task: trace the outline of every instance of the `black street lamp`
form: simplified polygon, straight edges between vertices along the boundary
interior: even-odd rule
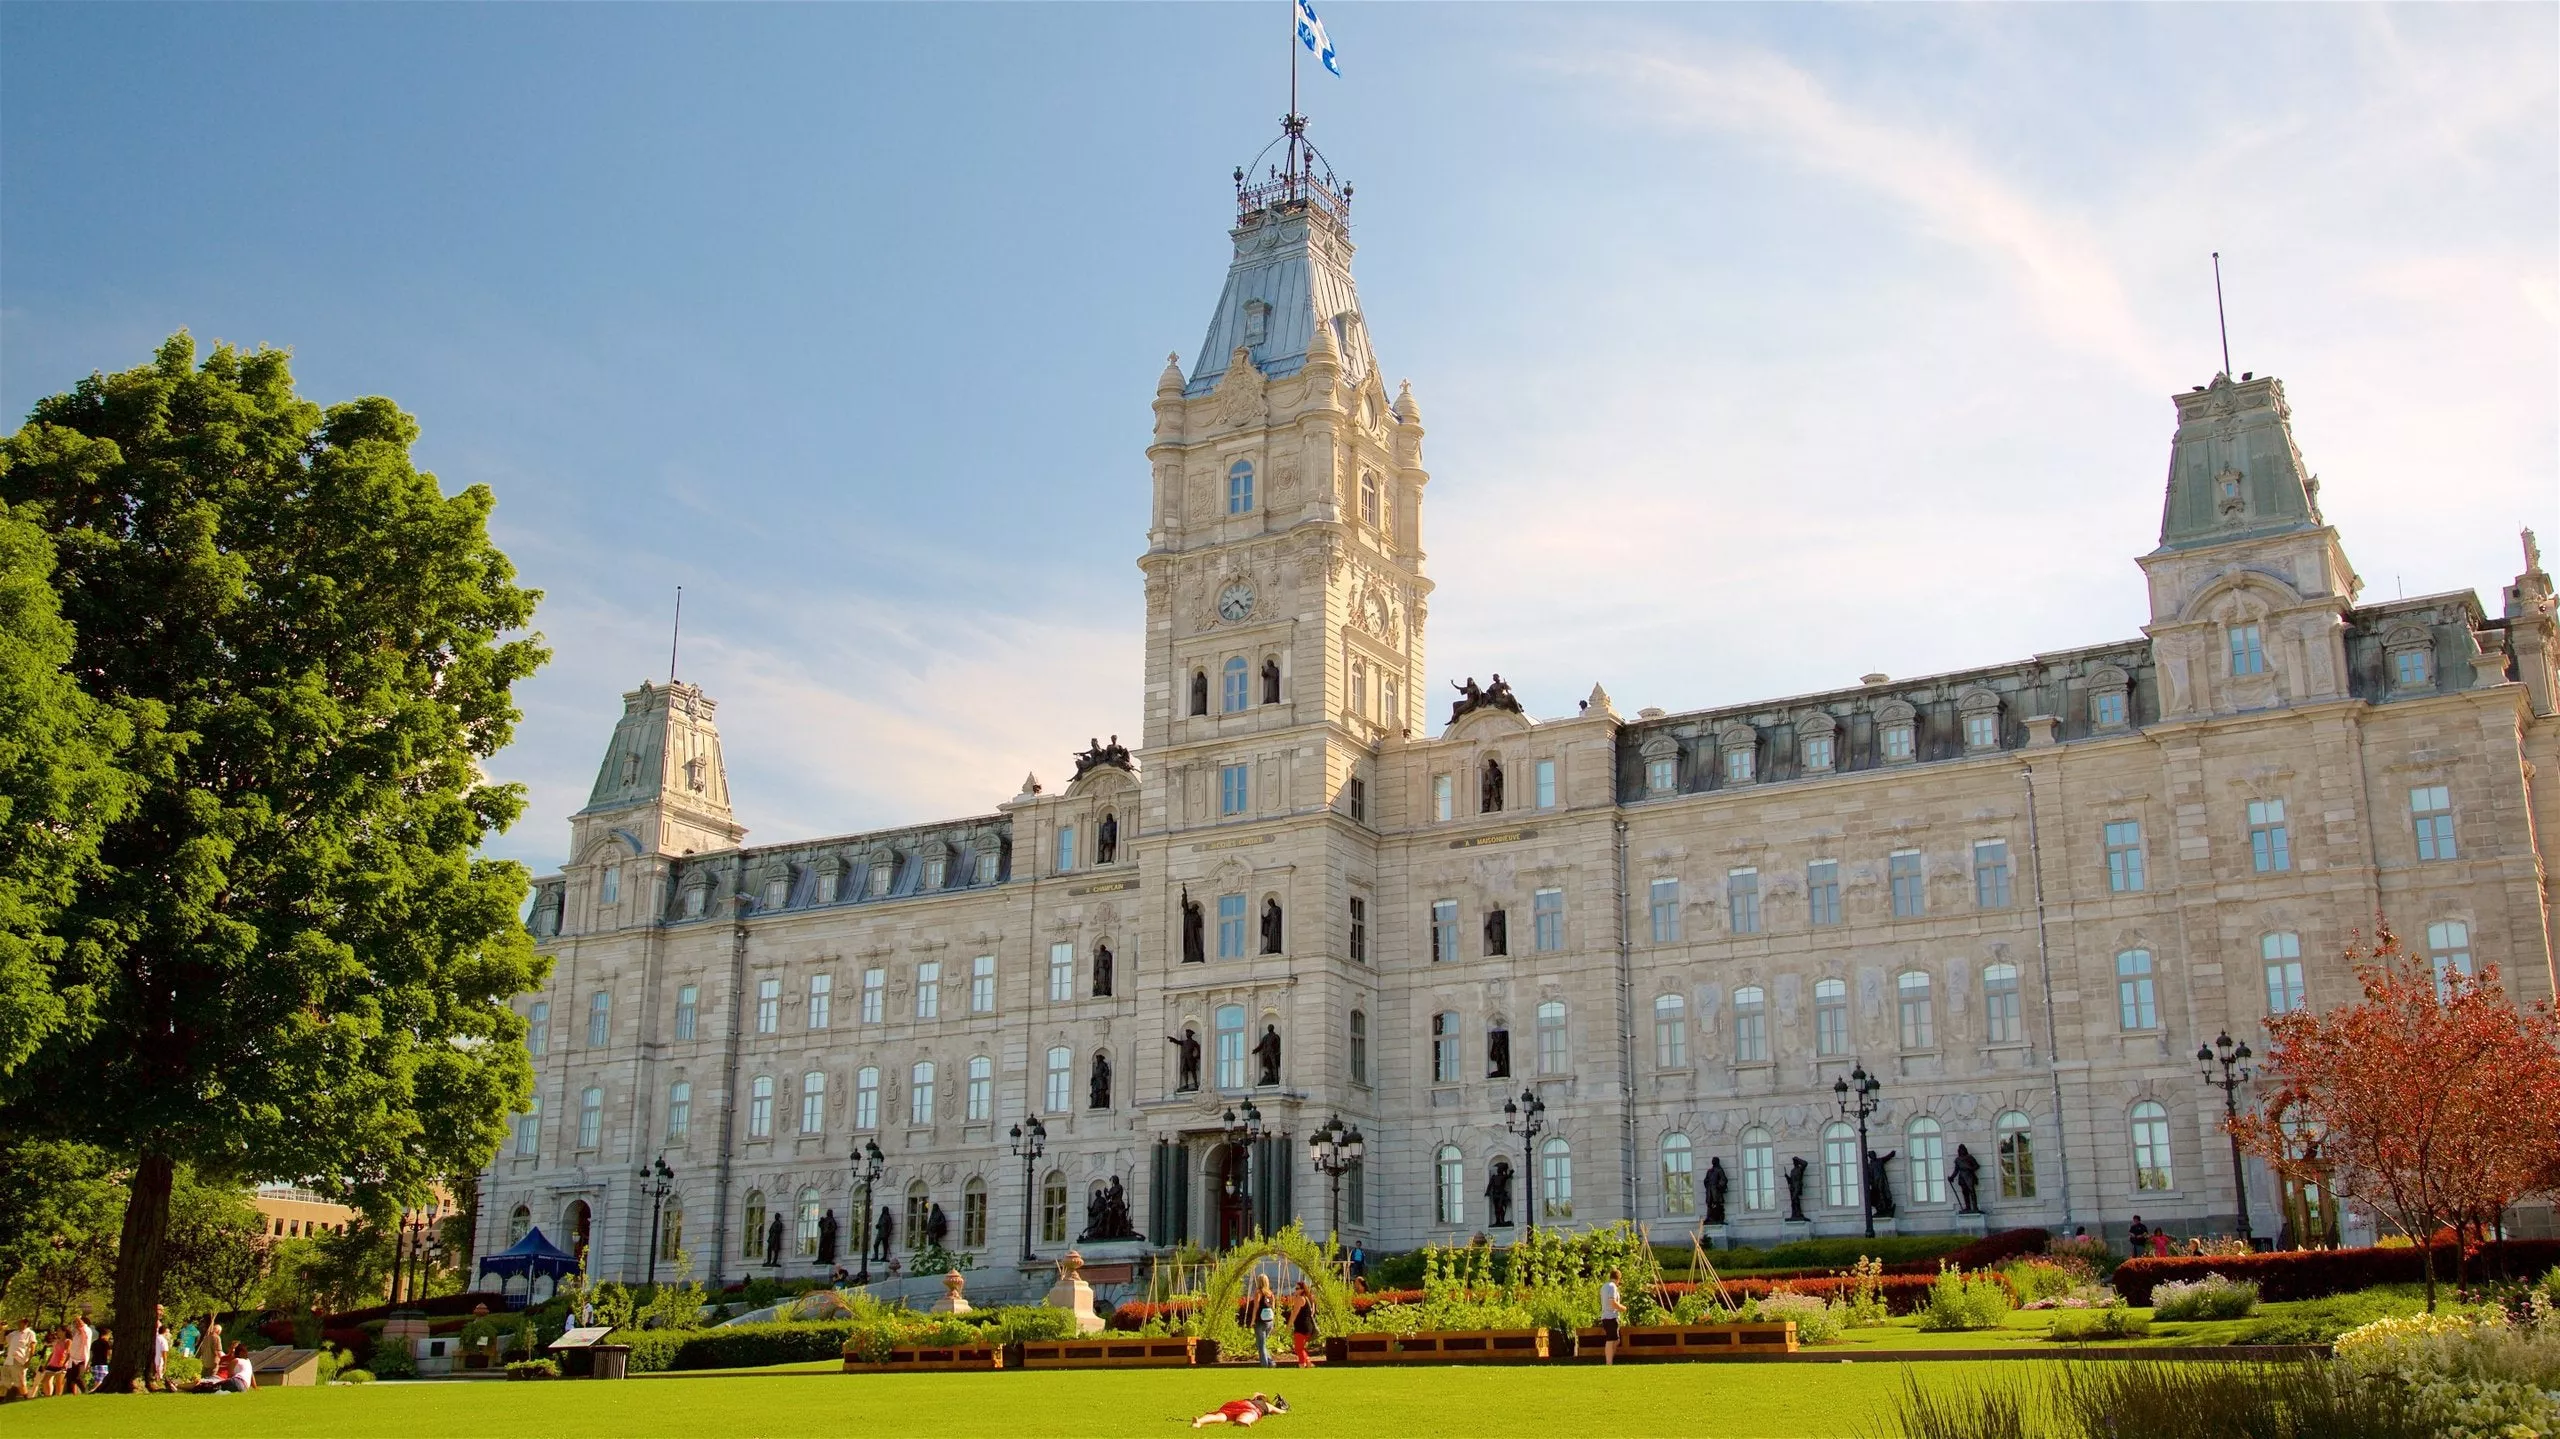
[[[640,1192],[652,1200],[652,1223],[648,1250],[647,1282],[654,1291],[655,1271],[660,1255],[660,1228],[664,1202],[673,1190],[673,1174],[662,1153],[650,1167],[642,1171],[643,1184]]]
[[[1517,1100],[1506,1100],[1503,1108],[1506,1131],[1520,1135],[1523,1148],[1524,1209],[1527,1231],[1534,1236],[1537,1214],[1537,1172],[1533,1151],[1534,1137],[1544,1129],[1543,1116],[1547,1108],[1533,1089],[1525,1089]]]
[[[1875,1097],[1881,1088],[1880,1081],[1867,1073],[1861,1065],[1854,1068],[1850,1076],[1835,1081],[1834,1090],[1842,1117],[1855,1116],[1858,1135],[1857,1167],[1859,1178],[1859,1193],[1866,1237],[1874,1237],[1874,1212],[1868,1184],[1868,1119],[1881,1105]]]
[[[2226,1129],[2230,1142],[2238,1217],[2242,1240],[2254,1243],[2241,1149],[2236,1130],[2237,1110],[2236,1089],[2253,1078],[2247,1062],[2254,1056],[2245,1041],[2236,1044],[2225,1030],[2211,1046],[2200,1046],[2196,1054],[2205,1083],[2224,1090],[2227,1122]]]
[[[1355,1126],[1346,1129],[1337,1114],[1310,1137],[1311,1158],[1316,1168],[1330,1180],[1332,1212],[1332,1236],[1335,1246],[1339,1244],[1341,1176],[1360,1163],[1365,1152],[1365,1140]]]
[[[862,1247],[859,1269],[853,1281],[863,1285],[872,1281],[868,1265],[872,1245],[871,1241],[873,1188],[883,1172],[884,1156],[875,1139],[866,1139],[852,1154],[854,1170],[862,1189],[861,1211],[857,1216],[857,1231]]]
[[[424,1268],[432,1241],[432,1229],[440,1214],[440,1201],[431,1197],[425,1209],[407,1208],[402,1211],[395,1229],[395,1259],[392,1287],[398,1302],[414,1305],[424,1284]]]
[[[1039,1117],[1033,1116],[1025,1123],[1011,1127],[1012,1153],[1023,1160],[1024,1190],[1023,1207],[1024,1219],[1022,1260],[1027,1264],[1033,1262],[1033,1165],[1045,1150],[1046,1130]]]

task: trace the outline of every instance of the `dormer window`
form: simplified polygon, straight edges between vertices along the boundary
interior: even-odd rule
[[[927,857],[924,863],[922,888],[929,891],[938,891],[946,887],[948,868],[947,858],[939,853]]]
[[[1720,732],[1718,738],[1724,782],[1730,784],[1750,783],[1755,777],[1757,733],[1747,726],[1734,724]]]
[[[2104,666],[2090,676],[2089,718],[2092,728],[2103,731],[2124,728],[2129,722],[2129,679],[2124,671],[2114,666]]]
[[[618,903],[620,874],[618,865],[608,865],[603,869],[600,882],[599,903],[607,905]]]
[[[1964,696],[1959,705],[1965,749],[1969,752],[1979,752],[1997,749],[1999,741],[2000,701],[1996,694],[1986,690],[1975,690]]]
[[[2231,675],[2235,677],[2264,674],[2267,669],[2261,626],[2254,622],[2230,625],[2226,631],[2227,648]]]
[[[778,911],[786,906],[788,896],[789,882],[787,877],[777,877],[767,881],[764,887],[762,906],[766,911]]]
[[[839,862],[831,858],[821,864],[817,877],[815,902],[821,904],[833,904],[840,898],[841,872]]]
[[[1230,466],[1228,473],[1227,498],[1227,513],[1231,515],[1249,514],[1254,508],[1254,467],[1250,460],[1239,459]]]
[[[1882,707],[1877,714],[1879,753],[1886,763],[1909,762],[1916,758],[1917,712],[1906,701],[1894,700]]]
[[[873,853],[869,860],[867,882],[867,889],[869,896],[876,899],[887,895],[895,876],[897,861],[896,853],[884,849]]]
[[[1645,786],[1647,796],[1658,797],[1676,793],[1679,787],[1678,741],[1669,735],[1656,735],[1642,746]]]
[[[1829,714],[1818,712],[1798,724],[1800,763],[1804,772],[1810,774],[1829,773],[1836,767],[1836,723]]]
[[[2431,690],[2435,678],[2431,639],[2426,630],[2418,625],[2403,625],[2394,628],[2385,637],[2385,662],[2389,690],[2396,694]]]
[[[707,906],[708,882],[696,882],[686,888],[683,899],[683,913],[687,919],[703,917]]]

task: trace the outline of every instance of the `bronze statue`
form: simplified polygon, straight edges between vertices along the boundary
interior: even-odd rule
[[[1487,1063],[1486,1078],[1491,1079],[1509,1078],[1511,1071],[1511,1061],[1508,1029],[1498,1024],[1487,1032]]]
[[[1807,1222],[1803,1208],[1809,1163],[1801,1155],[1793,1158],[1784,1176],[1789,1202],[1788,1220],[1796,1222]]]
[[[1499,759],[1488,758],[1484,763],[1480,796],[1480,813],[1499,813],[1504,807],[1504,775]]]
[[[937,1247],[943,1247],[948,1236],[949,1226],[947,1217],[937,1201],[930,1206],[927,1217],[926,1236],[929,1243]]]
[[[1108,1110],[1111,1106],[1112,1072],[1109,1061],[1104,1054],[1098,1052],[1093,1056],[1089,1086],[1089,1108],[1096,1110]]]
[[[1168,1043],[1175,1045],[1178,1051],[1178,1092],[1196,1091],[1200,1088],[1201,1074],[1201,1046],[1194,1030],[1185,1028],[1179,1037],[1168,1036]]]
[[[868,1257],[886,1263],[892,1259],[892,1244],[896,1223],[892,1209],[884,1204],[879,1211],[875,1224],[872,1248]]]
[[[1107,744],[1099,740],[1089,740],[1089,747],[1075,756],[1074,778],[1080,779],[1093,768],[1106,765],[1132,772],[1133,764],[1130,750],[1119,741],[1115,733]]]
[[[1459,691],[1462,697],[1452,704],[1451,723],[1478,709],[1501,709],[1516,713],[1522,713],[1521,706],[1511,688],[1496,672],[1490,686],[1480,687],[1471,676],[1463,683],[1453,683],[1453,688]]]
[[[1483,927],[1484,955],[1497,956],[1507,955],[1507,912],[1499,907],[1487,911]]]
[[[836,1263],[839,1226],[831,1208],[822,1215],[817,1227],[817,1263],[822,1266],[831,1267]]]
[[[1703,1179],[1706,1198],[1706,1222],[1710,1224],[1724,1224],[1726,1217],[1729,1177],[1721,1166],[1720,1157],[1712,1157]]]
[[[1099,827],[1097,837],[1096,864],[1108,865],[1115,862],[1119,833],[1119,827],[1115,814],[1106,812]]]
[[[1970,1214],[1980,1213],[1979,1190],[1980,1161],[1970,1153],[1966,1145],[1959,1143],[1950,1178],[1959,1199],[1958,1212]]]
[[[1283,952],[1283,913],[1278,901],[1275,897],[1266,899],[1261,916],[1261,954],[1276,955]]]
[[[1204,716],[1209,713],[1208,702],[1208,681],[1204,671],[1195,671],[1191,679],[1190,694],[1190,714],[1194,716]]]
[[[768,1226],[766,1236],[766,1266],[780,1268],[786,1233],[785,1221],[777,1211],[773,1216]]]
[[[1092,987],[1092,997],[1112,997],[1114,984],[1114,956],[1107,944],[1098,944],[1094,953]]]
[[[1513,1173],[1507,1161],[1497,1159],[1491,1167],[1485,1193],[1491,1210],[1490,1227],[1509,1227],[1512,1223],[1511,1214]]]
[[[1876,1218],[1894,1217],[1896,1209],[1891,1190],[1890,1163],[1899,1151],[1889,1151],[1880,1157],[1870,1148],[1865,1155],[1869,1212]]]
[[[1262,703],[1268,705],[1279,704],[1281,699],[1281,671],[1277,658],[1266,658],[1261,669],[1262,691]]]
[[[1205,963],[1204,920],[1201,905],[1188,897],[1187,886],[1182,890],[1180,905],[1183,963]]]
[[[1096,1188],[1089,1197],[1085,1230],[1078,1236],[1078,1243],[1102,1241],[1143,1239],[1132,1224],[1126,1193],[1118,1176],[1113,1175],[1106,1186]]]
[[[1271,1086],[1280,1084],[1281,1040],[1274,1025],[1267,1024],[1264,1034],[1254,1047],[1259,1064],[1258,1085]]]

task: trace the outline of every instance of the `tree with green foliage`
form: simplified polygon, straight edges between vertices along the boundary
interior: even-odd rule
[[[511,999],[538,984],[543,968],[517,918],[528,874],[475,851],[521,812],[521,788],[487,782],[480,764],[507,742],[517,715],[510,690],[547,656],[527,626],[536,600],[486,534],[493,496],[479,485],[450,496],[411,463],[416,421],[378,396],[322,408],[296,394],[285,352],[217,347],[203,361],[182,332],[141,368],[92,376],[40,404],[0,449],[0,498],[44,529],[56,552],[53,586],[74,636],[68,675],[100,706],[149,719],[161,738],[131,764],[132,807],[105,824],[93,861],[11,994],[40,986],[61,1004],[26,1058],[0,1079],[0,1132],[92,1143],[131,1171],[114,1276],[116,1330],[147,1334],[164,1279],[173,1177],[184,1162],[212,1181],[292,1178],[378,1213],[423,1194],[432,1176],[484,1165],[532,1084]],[[110,1385],[133,1379],[147,1346],[118,1345]]]

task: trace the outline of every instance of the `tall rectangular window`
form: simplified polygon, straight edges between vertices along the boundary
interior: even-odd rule
[[[1849,1054],[1849,1014],[1845,981],[1835,978],[1817,980],[1814,989],[1817,1057],[1840,1057]]]
[[[929,1061],[917,1061],[911,1068],[910,1087],[910,1124],[917,1126],[930,1125],[934,1120],[936,1072],[934,1062]]]
[[[1685,998],[1676,994],[1659,995],[1654,1002],[1654,1032],[1657,1067],[1663,1069],[1681,1068],[1688,1064]]]
[[[2261,945],[2269,1015],[2289,1013],[2305,1007],[2304,973],[2300,957],[2300,942],[2298,933],[2280,930],[2262,936]]]
[[[1557,805],[1556,762],[1551,759],[1541,759],[1534,764],[1534,774],[1535,806],[1541,809],[1553,808]]]
[[[2254,623],[2229,626],[2226,632],[2231,674],[2236,676],[2265,674],[2266,668],[2261,627]]]
[[[1054,1046],[1047,1051],[1044,1075],[1044,1111],[1051,1114],[1064,1114],[1070,1112],[1072,1101],[1072,1050],[1065,1046]]]
[[[823,1072],[813,1070],[804,1074],[799,1128],[801,1133],[814,1134],[823,1131],[823,1119],[825,1077]]]
[[[587,1029],[587,1046],[593,1048],[601,1048],[608,1044],[610,1036],[610,1021],[611,997],[609,993],[600,991],[591,995]]]
[[[1993,1044],[2019,1043],[2023,1038],[2019,976],[2016,966],[2005,962],[1996,962],[1985,967],[1983,974],[1986,1020],[1986,1039]]]
[[[1735,935],[1757,933],[1760,929],[1760,894],[1756,868],[1738,868],[1728,872],[1727,899],[1730,928]]]
[[[1892,913],[1897,917],[1911,917],[1923,914],[1925,909],[1925,894],[1923,884],[1922,854],[1914,850],[1895,852],[1889,858],[1889,873]]]
[[[680,1144],[686,1141],[689,1131],[691,1086],[689,1082],[680,1080],[671,1084],[667,1118],[666,1137],[669,1144]]]
[[[1073,825],[1059,827],[1056,837],[1056,858],[1055,871],[1061,873],[1069,872],[1075,869],[1077,860],[1076,831]]]
[[[1444,1011],[1433,1014],[1431,1026],[1431,1050],[1434,1082],[1444,1084],[1460,1082],[1461,1074],[1461,1055],[1462,1033],[1460,1016],[1454,1011]]]
[[[1216,1084],[1221,1089],[1240,1089],[1246,1086],[1247,1046],[1246,1015],[1243,1005],[1221,1005],[1212,1013],[1215,1042]]]
[[[1459,958],[1458,906],[1455,900],[1435,900],[1431,908],[1431,958],[1434,963],[1451,962]]]
[[[858,1130],[873,1130],[879,1127],[880,1072],[876,1067],[864,1067],[858,1071],[856,1079],[854,1125]]]
[[[1562,891],[1559,887],[1535,890],[1533,908],[1534,948],[1542,953],[1563,949],[1564,904]]]
[[[515,1123],[515,1152],[518,1157],[533,1157],[539,1154],[541,1100],[537,1094],[529,1097],[529,1110],[517,1117]]]
[[[781,981],[777,978],[765,978],[758,982],[755,1027],[757,1034],[772,1034],[778,1032]]]
[[[2154,981],[2152,956],[2148,951],[2136,949],[2119,953],[2116,958],[2119,993],[2120,1027],[2127,1031],[2155,1029],[2159,1027]]]
[[[2247,810],[2253,867],[2259,873],[2285,872],[2291,869],[2289,839],[2284,800],[2249,801]]]
[[[2454,827],[2448,785],[2414,786],[2410,791],[2410,809],[2416,837],[2418,859],[2424,862],[2456,859]]]
[[[1363,778],[1355,776],[1348,779],[1346,786],[1346,799],[1349,818],[1356,823],[1366,823],[1366,784]]]
[[[938,960],[919,963],[916,972],[915,1017],[926,1020],[938,1018],[942,964]]]
[[[1432,807],[1433,817],[1436,822],[1448,822],[1454,818],[1454,781],[1452,775],[1443,773],[1432,776]]]
[[[885,1019],[885,968],[871,968],[864,971],[861,998],[861,1021],[866,1024],[880,1024]]]
[[[1351,1083],[1362,1085],[1368,1084],[1368,1024],[1366,1012],[1355,1008],[1349,1015],[1348,1056]]]
[[[1536,1011],[1536,1049],[1538,1072],[1543,1075],[1561,1075],[1571,1069],[1567,1039],[1565,1005],[1557,1000],[1540,1003]]]
[[[970,1008],[972,1013],[993,1013],[996,1007],[996,958],[992,954],[973,957],[970,993]]]
[[[694,985],[684,985],[678,991],[675,1011],[674,1038],[679,1041],[689,1041],[696,1038],[698,1021],[699,987]]]
[[[807,1008],[807,1028],[817,1030],[831,1027],[832,975],[817,975],[810,978]]]
[[[1365,963],[1368,957],[1367,944],[1366,900],[1358,896],[1348,898],[1348,945],[1350,959]]]
[[[1738,988],[1734,993],[1735,1042],[1734,1062],[1746,1064],[1767,1062],[1769,1056],[1767,1032],[1765,991],[1757,985]]]
[[[1902,972],[1896,980],[1901,1048],[1905,1050],[1926,1050],[1934,1047],[1934,1010],[1931,979],[1927,973],[1914,970]]]
[[[2457,973],[2467,978],[2474,974],[2473,959],[2469,943],[2467,922],[2455,920],[2431,922],[2426,931],[2431,965],[2437,978],[2440,995],[2450,994],[2448,976]]]
[[[609,905],[618,903],[620,867],[608,865],[602,872],[599,897],[600,903]]]
[[[1254,509],[1254,468],[1249,460],[1239,459],[1228,468],[1227,513],[1231,515],[1247,514]]]
[[[1244,814],[1248,807],[1248,766],[1241,764],[1221,766],[1220,774],[1221,814],[1231,816]]]
[[[1835,925],[1841,922],[1841,900],[1838,862],[1834,860],[1815,860],[1807,865],[1808,921],[1815,925]]]
[[[525,1043],[529,1056],[540,1057],[547,1054],[549,1033],[550,1003],[546,1000],[533,1002],[528,1011]]]
[[[774,1081],[770,1075],[755,1076],[751,1083],[748,1122],[748,1136],[754,1139],[769,1139],[772,1134],[774,1089]]]
[[[1242,894],[1224,894],[1217,898],[1217,953],[1219,958],[1238,958],[1247,955],[1246,918],[1246,897]]]
[[[1742,1206],[1749,1211],[1766,1211],[1775,1208],[1777,1187],[1774,1144],[1766,1131],[1755,1127],[1744,1132],[1742,1148]]]
[[[964,1116],[968,1122],[985,1123],[992,1117],[992,1062],[987,1056],[978,1055],[970,1057],[966,1067],[965,1105]]]
[[[2145,865],[2140,821],[2108,821],[2104,827],[2104,843],[2110,891],[2119,893],[2140,892],[2146,888]]]
[[[2011,902],[2011,874],[2008,849],[2004,840],[1977,841],[1973,848],[1977,906],[1986,909],[2008,908]]]
[[[582,1150],[596,1149],[600,1146],[603,1093],[601,1088],[591,1086],[582,1091],[578,1132],[577,1147]]]
[[[1649,906],[1652,942],[1656,944],[1679,943],[1681,936],[1680,880],[1675,877],[1659,877],[1652,880],[1649,887]]]
[[[1073,942],[1059,941],[1050,945],[1048,973],[1048,999],[1054,1003],[1068,1002],[1075,997],[1076,957]]]

